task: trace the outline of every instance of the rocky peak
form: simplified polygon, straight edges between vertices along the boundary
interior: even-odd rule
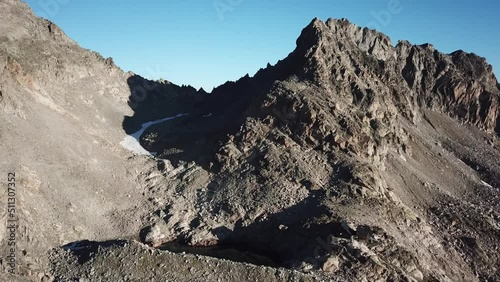
[[[498,108],[499,86],[491,67],[484,58],[460,50],[449,54],[440,53],[432,44],[414,45],[407,41],[400,41],[394,48],[389,37],[377,31],[360,27],[344,19],[329,19],[325,22],[315,18],[302,32],[297,41],[297,49],[286,59],[293,62],[288,65],[300,65],[294,74],[325,88],[334,89],[341,95],[352,92],[356,99],[360,99],[368,90],[383,93],[399,93],[398,101],[402,98],[407,101],[397,105],[404,116],[418,118],[420,109],[437,109],[450,115],[469,122],[488,131],[498,131]],[[343,87],[346,83],[351,85],[350,90]]]
[[[491,67],[485,59],[472,53],[467,53],[461,50],[456,51],[450,54],[444,54],[437,51],[431,44],[413,45],[406,41],[400,41],[395,48],[396,56],[394,71],[401,75],[410,91],[410,96],[420,108],[438,110],[492,132],[499,134],[498,127],[499,98],[500,94],[498,83]]]
[[[297,41],[297,49],[302,50],[309,50],[314,47],[325,47],[325,45],[335,45],[339,48],[335,51],[346,51],[352,47],[358,48],[362,51],[374,56],[379,59],[384,60],[389,57],[392,46],[390,38],[382,33],[366,28],[362,28],[350,22],[346,19],[334,19],[330,18],[325,22],[315,18],[302,32]]]
[[[475,125],[490,132],[498,131],[499,116],[498,85],[491,69],[483,58],[459,50],[449,55],[438,52],[431,44],[413,45],[407,41],[400,41],[394,48],[389,37],[377,31],[359,27],[344,19],[330,19],[324,22],[316,18],[303,30],[297,41],[297,47],[289,56],[274,66],[269,65],[252,77],[246,76],[236,82],[229,82],[216,89],[204,102],[204,111],[223,117],[224,121],[232,124],[231,128],[240,128],[241,123],[248,118],[263,118],[269,116],[294,130],[290,137],[299,143],[314,147],[336,147],[364,157],[375,163],[383,159],[389,147],[404,148],[405,135],[400,132],[397,120],[405,117],[412,123],[418,123],[426,109],[436,110]]]

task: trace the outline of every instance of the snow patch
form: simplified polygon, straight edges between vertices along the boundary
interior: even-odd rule
[[[134,133],[126,136],[120,143],[121,146],[130,151],[138,155],[145,155],[154,156],[157,154],[154,152],[150,152],[143,148],[140,144],[139,140],[141,136],[148,127],[167,121],[177,118],[182,117],[188,114],[180,114],[175,116],[161,119],[153,121],[147,122],[141,125],[141,129]]]
[[[490,188],[492,188],[494,187],[484,181],[482,180],[481,179],[481,183],[486,186]]]

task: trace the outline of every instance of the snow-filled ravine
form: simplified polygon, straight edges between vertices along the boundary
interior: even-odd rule
[[[141,129],[134,133],[126,136],[120,143],[120,145],[138,155],[148,155],[152,156],[156,155],[156,152],[150,152],[143,148],[140,144],[139,140],[141,136],[147,128],[153,125],[167,121],[187,115],[188,114],[180,114],[175,116],[161,119],[153,121],[147,122],[141,125]]]

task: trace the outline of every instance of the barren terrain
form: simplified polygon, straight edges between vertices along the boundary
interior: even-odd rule
[[[80,47],[52,22],[35,17],[29,7],[19,0],[0,0],[0,172],[16,174],[17,256],[16,275],[0,273],[1,281],[500,281],[500,139],[500,87],[490,65],[481,57],[461,51],[443,55],[430,44],[414,45],[403,40],[394,44],[382,33],[357,26],[344,19],[314,20],[298,36],[296,49],[274,66],[269,65],[253,75],[219,86],[210,93],[164,81],[150,81],[117,67],[111,59]],[[8,272],[8,231],[1,227],[2,268]],[[0,192],[2,221],[8,220],[6,188]]]

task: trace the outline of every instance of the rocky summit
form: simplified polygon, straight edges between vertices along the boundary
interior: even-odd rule
[[[16,212],[17,218],[15,274],[9,274],[9,230],[1,229],[3,281],[500,281],[500,87],[490,66],[482,57],[461,51],[443,54],[430,44],[414,45],[404,40],[394,44],[385,34],[355,25],[345,19],[313,20],[299,35],[295,49],[284,59],[240,80],[223,84],[210,93],[163,80],[151,81],[117,67],[111,59],[80,47],[51,21],[35,17],[29,7],[19,0],[0,0],[0,140],[1,172],[16,174]],[[3,204],[12,196],[5,191],[0,195]],[[1,214],[5,222],[9,217],[5,209]]]

